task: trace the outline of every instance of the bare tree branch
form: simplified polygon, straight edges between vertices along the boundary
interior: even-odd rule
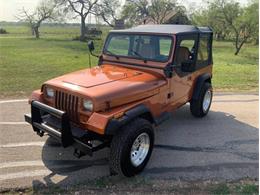
[[[54,0],[60,3],[58,4],[65,7],[63,9],[70,10],[76,14],[76,16],[79,16],[81,20],[81,31],[80,39],[83,40],[85,36],[86,30],[86,19],[89,14],[92,14],[96,12],[93,12],[94,8],[97,4],[99,0],[61,0]]]
[[[56,5],[52,3],[49,1],[42,1],[35,10],[34,12],[30,14],[28,11],[23,8],[20,12],[20,14],[16,17],[21,21],[28,22],[32,31],[32,35],[34,35],[37,37],[35,38],[40,38],[39,28],[40,28],[42,22],[46,20],[55,20],[57,16],[56,11],[55,12]]]
[[[118,0],[102,0],[101,3],[97,4],[95,11],[95,15],[98,16],[100,16],[104,22],[106,22],[109,26],[114,27],[115,25],[114,26],[115,21],[119,19],[116,15],[117,15],[116,10],[117,12],[120,8],[120,4]]]

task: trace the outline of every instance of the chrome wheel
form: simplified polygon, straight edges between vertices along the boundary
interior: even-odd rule
[[[150,145],[150,138],[148,134],[146,133],[142,133],[137,137],[133,143],[130,154],[130,157],[132,165],[136,167],[142,164],[145,159],[146,158],[149,151]]]
[[[212,97],[212,92],[213,91],[209,90],[205,93],[203,100],[203,104],[202,105],[203,111],[204,113],[208,111],[207,110],[209,109],[211,103]]]

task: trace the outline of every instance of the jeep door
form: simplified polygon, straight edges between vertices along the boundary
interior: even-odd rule
[[[175,52],[173,62],[174,67],[173,74],[172,78],[169,79],[170,87],[170,93],[169,93],[171,105],[174,107],[178,107],[189,101],[190,94],[193,83],[196,78],[193,74],[195,70],[196,61],[198,44],[199,34],[196,33],[194,34],[195,33],[191,34],[177,35],[177,40],[175,48]]]

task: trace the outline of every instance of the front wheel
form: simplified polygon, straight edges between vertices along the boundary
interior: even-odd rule
[[[190,109],[193,116],[198,117],[204,117],[208,112],[210,108],[212,100],[213,94],[213,92],[211,84],[206,82],[202,87],[199,95],[198,99],[192,99],[190,103]]]
[[[144,168],[149,160],[152,152],[154,141],[154,134],[152,126],[150,122],[142,118],[138,118],[126,125],[120,130],[120,132],[113,137],[110,149],[110,171],[112,175],[118,174],[123,175],[129,177],[133,176],[141,172]]]

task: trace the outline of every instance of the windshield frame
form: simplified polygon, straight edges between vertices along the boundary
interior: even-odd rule
[[[174,51],[173,45],[174,47],[174,42],[175,40],[171,34],[158,34],[148,33],[144,33],[134,32],[136,33],[128,32],[110,32],[107,36],[102,52],[102,54],[104,54],[111,57],[115,57],[129,59],[131,59],[143,61],[149,62],[147,61],[153,62],[164,63],[169,62],[170,59],[172,55],[173,49]],[[114,55],[113,55],[106,51],[108,50],[106,49],[110,40],[111,40],[111,36],[116,34],[117,35],[123,35],[136,36],[134,35],[143,36],[150,36],[165,37],[169,38],[171,41],[171,43],[168,58],[165,60],[159,60],[148,58],[143,58],[136,56],[116,55],[118,54]]]

